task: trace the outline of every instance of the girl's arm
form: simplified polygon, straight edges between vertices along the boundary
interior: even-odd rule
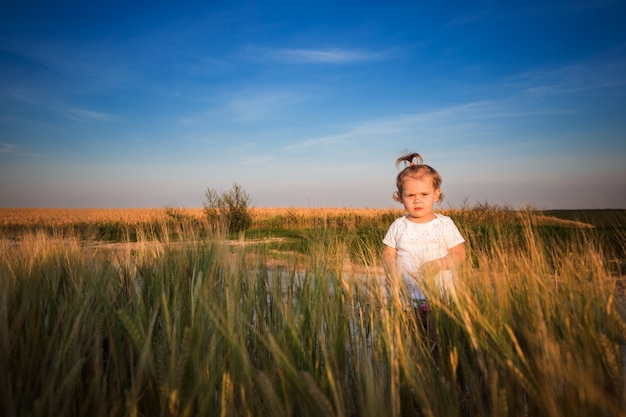
[[[441,270],[445,270],[452,269],[463,262],[465,258],[466,254],[464,243],[461,243],[449,249],[447,255],[441,258],[432,261],[423,266],[425,270],[437,272]]]
[[[394,268],[396,267],[397,255],[397,249],[389,246],[388,245],[384,245],[383,254],[383,260],[385,264],[386,267],[390,268]]]
[[[443,258],[448,265],[446,269],[450,269],[460,264],[465,260],[466,254],[464,243],[461,243],[449,249],[447,256]]]

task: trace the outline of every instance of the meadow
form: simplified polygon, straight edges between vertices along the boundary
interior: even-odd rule
[[[0,209],[0,414],[4,416],[76,415],[104,416],[626,416],[626,309],[622,281],[626,255],[626,211],[545,212],[531,209],[520,211],[485,204],[441,211],[454,219],[467,241],[468,259],[455,273],[455,292],[442,295],[429,275],[423,280],[431,311],[425,321],[407,301],[401,281],[384,269],[380,260],[384,232],[401,210],[252,208],[252,226],[244,232],[230,235],[207,226],[201,209],[68,210]]]

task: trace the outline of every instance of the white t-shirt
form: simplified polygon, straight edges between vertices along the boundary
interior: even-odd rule
[[[398,218],[391,224],[383,241],[384,244],[397,250],[397,262],[405,282],[413,299],[425,299],[417,281],[419,277],[421,267],[427,262],[444,257],[448,254],[449,249],[465,241],[451,218],[435,213],[436,218],[427,223],[416,223],[411,221],[405,216]],[[441,280],[440,285],[446,288],[452,284],[450,271],[441,271],[437,278]]]

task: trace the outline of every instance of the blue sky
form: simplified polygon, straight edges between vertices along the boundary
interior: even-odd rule
[[[406,150],[418,152],[443,175],[444,208],[484,202],[541,208],[626,208],[626,1],[406,1],[311,1],[102,2],[66,1],[25,1],[4,6],[0,19],[0,207],[201,207],[206,189],[227,190],[237,181],[260,207],[394,207],[395,159]]]

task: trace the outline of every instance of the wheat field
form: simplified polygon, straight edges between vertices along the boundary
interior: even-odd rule
[[[413,307],[400,280],[381,267],[378,245],[389,219],[400,213],[392,210],[299,209],[258,209],[249,235],[200,234],[202,210],[21,211],[1,210],[2,218],[28,225],[12,238],[0,238],[0,414],[4,416],[39,415],[138,416],[551,416],[626,416],[626,310],[619,280],[621,264],[610,261],[623,253],[623,233],[618,229],[607,238],[587,223],[549,221],[544,214],[499,210],[451,211],[467,240],[468,262],[455,271],[455,292],[442,294],[432,276],[422,278],[430,310],[425,316]],[[66,230],[34,226],[56,222],[59,227],[69,222],[127,223],[138,230],[121,240],[95,242]],[[268,235],[298,243],[282,247]]]

